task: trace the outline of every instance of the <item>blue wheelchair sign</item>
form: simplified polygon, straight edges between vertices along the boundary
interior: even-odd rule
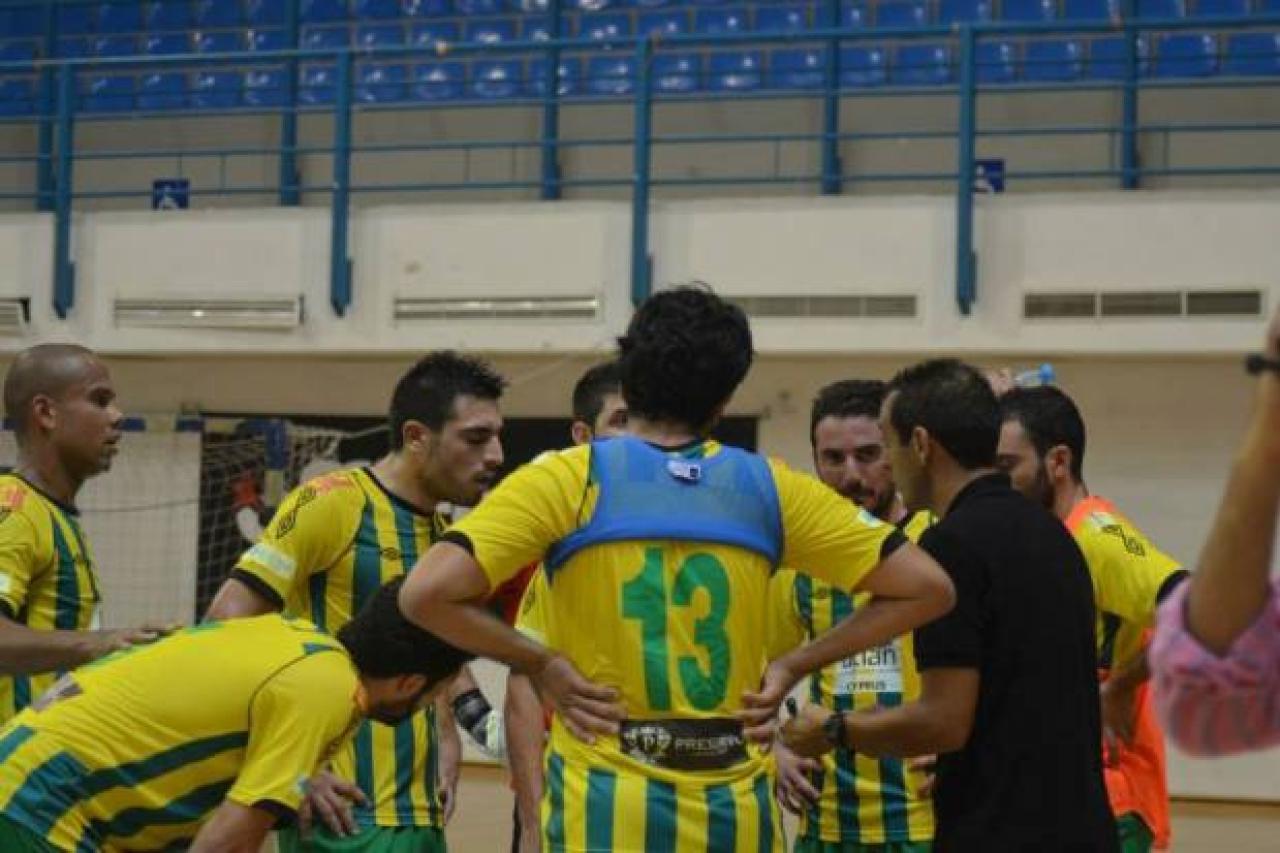
[[[188,179],[158,179],[153,181],[152,198],[152,210],[184,210],[189,208],[190,188]]]
[[[1005,161],[1001,159],[979,159],[975,161],[973,191],[983,193],[1003,193],[1005,189]]]

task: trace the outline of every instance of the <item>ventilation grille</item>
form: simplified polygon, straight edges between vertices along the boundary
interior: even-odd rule
[[[917,296],[913,295],[868,295],[864,296],[767,296],[731,297],[730,301],[742,308],[749,316],[775,318],[915,318],[918,314]]]
[[[394,315],[396,319],[595,319],[600,311],[600,300],[593,297],[498,298],[480,299],[427,298],[405,297],[394,300]]]
[[[1200,291],[1153,291],[1139,292],[1125,291],[1024,293],[1023,317],[1028,319],[1132,318],[1155,317],[1258,317],[1263,314],[1263,296],[1261,290],[1204,290]]]

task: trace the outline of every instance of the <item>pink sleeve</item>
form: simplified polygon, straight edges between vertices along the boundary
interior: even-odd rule
[[[1150,652],[1157,707],[1170,738],[1184,750],[1192,754],[1217,755],[1260,749],[1280,744],[1280,578],[1273,585],[1269,601],[1257,621],[1238,637],[1226,655],[1219,656],[1203,647],[1185,626],[1185,602],[1191,583],[1184,583],[1159,609],[1156,633]]]

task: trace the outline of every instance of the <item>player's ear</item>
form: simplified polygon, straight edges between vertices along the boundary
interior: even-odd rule
[[[431,432],[424,424],[415,420],[407,420],[402,427],[402,443],[405,448],[415,452],[424,452],[428,444]]]
[[[911,435],[911,448],[922,467],[927,464],[931,454],[931,438],[927,429],[922,426],[917,426],[913,428]]]
[[[29,425],[47,431],[52,430],[56,424],[55,400],[46,394],[36,394],[31,400],[29,410]]]
[[[1057,481],[1069,479],[1070,475],[1072,458],[1072,451],[1066,445],[1056,445],[1048,451],[1044,461],[1046,472],[1051,481]]]
[[[589,425],[583,421],[575,419],[571,425],[571,437],[574,444],[579,445],[588,443],[593,439],[592,431]]]

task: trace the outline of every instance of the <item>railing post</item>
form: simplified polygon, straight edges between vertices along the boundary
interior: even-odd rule
[[[651,289],[652,262],[649,252],[649,198],[650,190],[652,102],[651,97],[651,65],[653,46],[651,37],[646,36],[637,41],[636,54],[636,69],[634,168],[632,205],[631,296],[633,305],[638,306],[649,296]]]
[[[975,32],[970,24],[962,24],[960,28],[958,161],[958,183],[956,197],[956,296],[959,309],[963,315],[969,315],[976,297],[976,258],[973,246],[973,203],[975,168],[976,91],[975,86]]]
[[[555,200],[561,197],[559,160],[559,114],[560,110],[559,79],[560,48],[554,42],[560,38],[561,33],[562,7],[561,0],[548,0],[546,25],[548,34],[554,44],[546,49],[546,88],[543,98],[543,108],[541,142],[541,184],[540,195],[543,200]]]
[[[281,117],[279,169],[279,204],[283,206],[296,206],[300,203],[299,180],[296,151],[298,142],[298,117],[297,112],[299,81],[299,65],[296,56],[290,58],[285,64],[285,81],[284,104]],[[300,44],[300,0],[288,0],[286,7],[286,42],[291,50],[297,50]]]
[[[352,55],[349,49],[337,56],[333,153],[333,177],[331,223],[330,299],[335,314],[343,317],[352,300],[352,264],[348,250],[352,103]]]
[[[1135,13],[1135,3],[1131,0],[1124,0],[1123,6],[1125,57],[1123,81],[1121,143],[1121,188],[1128,190],[1138,189],[1140,182],[1138,146],[1138,86],[1139,66],[1138,45],[1139,33],[1129,24]]]
[[[832,37],[827,43],[824,60],[824,70],[822,162],[821,193],[828,195],[840,194],[843,188],[842,167],[839,151],[840,105],[840,39]],[[840,0],[825,0],[823,6],[825,19],[823,26],[829,28],[839,28]]]
[[[75,270],[71,252],[71,224],[73,189],[73,110],[75,95],[75,68],[64,64],[59,70],[59,81],[57,105],[57,162],[54,211],[53,308],[60,319],[66,318],[75,301]]]
[[[37,191],[36,208],[41,211],[52,211],[55,205],[54,150],[54,130],[56,101],[55,94],[55,71],[46,65],[41,70],[39,78],[39,102],[40,118],[38,126],[38,158],[36,166]],[[44,38],[43,57],[57,56],[57,19],[54,2],[47,0],[44,4],[44,19],[43,34]]]

